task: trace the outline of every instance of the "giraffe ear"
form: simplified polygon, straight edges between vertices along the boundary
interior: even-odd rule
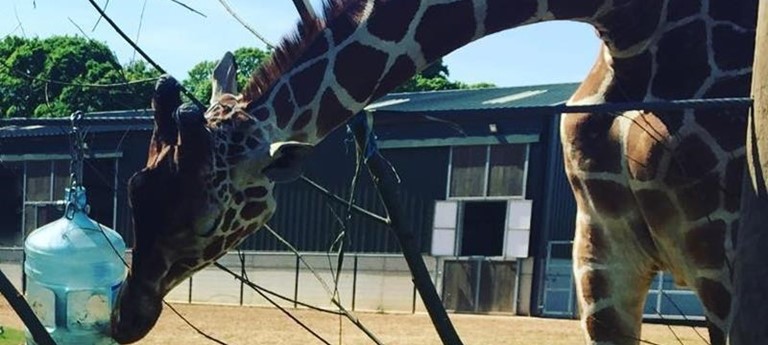
[[[212,105],[224,94],[237,94],[237,82],[236,78],[237,70],[237,66],[233,54],[230,52],[226,52],[225,54],[213,70],[212,79],[212,92],[209,104]]]
[[[303,165],[313,148],[313,145],[305,143],[289,141],[290,142],[280,142],[270,145],[270,155],[272,159],[271,163],[261,170],[271,181],[279,183],[288,182],[292,181],[300,177],[303,173]]]

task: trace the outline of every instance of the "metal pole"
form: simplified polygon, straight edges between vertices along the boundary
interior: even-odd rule
[[[193,285],[192,278],[190,275],[188,286],[188,303],[192,304],[192,289]]]
[[[352,305],[351,307],[352,311],[355,311],[356,301],[357,281],[358,267],[358,257],[357,252],[354,257],[353,277],[352,294]]]
[[[35,342],[40,345],[55,345],[55,343],[47,331],[27,303],[23,296],[19,293],[1,270],[0,271],[0,291],[14,310],[22,320],[29,331],[32,335]]]
[[[390,228],[395,234],[411,272],[413,281],[418,290],[438,334],[444,344],[453,345],[462,343],[445,310],[435,288],[420,252],[414,231],[406,222],[399,185],[399,179],[391,166],[375,148],[375,143],[365,116],[359,116],[349,123],[355,137],[358,151],[364,155],[365,162],[390,220]]]
[[[295,266],[295,274],[294,295],[294,308],[297,308],[298,304],[297,305],[298,297],[299,282],[300,266],[300,259],[299,255],[296,255]]]

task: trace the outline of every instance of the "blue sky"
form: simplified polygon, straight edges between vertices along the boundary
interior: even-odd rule
[[[598,40],[592,28],[580,23],[552,22],[514,29],[484,38],[458,50],[445,58],[452,79],[467,82],[491,82],[501,86],[511,86],[580,81],[586,75],[598,51]],[[139,32],[138,44],[164,68],[179,79],[185,79],[189,69],[200,60],[216,60],[226,51],[245,46],[264,48],[263,44],[236,22],[216,0],[180,0],[205,14],[205,18],[189,11],[170,0],[146,0],[143,21],[140,21],[144,0],[111,0],[107,9],[108,14],[134,39]],[[45,37],[62,34],[81,35],[74,21],[89,37],[108,43],[123,64],[139,56],[103,21],[92,31],[99,14],[84,0],[0,0],[0,36],[11,34],[30,37]],[[230,5],[247,21],[269,40],[275,42],[291,30],[299,18],[291,0],[229,0]],[[311,0],[319,10],[320,0]],[[97,0],[102,6],[106,0]]]

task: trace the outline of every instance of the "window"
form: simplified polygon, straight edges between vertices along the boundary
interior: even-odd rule
[[[509,144],[508,145],[474,146],[466,146],[452,147],[451,154],[449,196],[454,198],[507,197],[523,197],[525,190],[525,181],[528,153],[528,144]]]
[[[22,246],[23,238],[33,230],[58,219],[63,216],[63,206],[64,190],[70,185],[70,161],[65,159],[53,159],[49,160],[9,161],[0,163],[0,187],[4,192],[0,196],[0,246]],[[106,159],[87,159],[83,168],[83,183],[86,189],[90,210],[89,217],[114,228],[115,196],[113,188],[116,169],[116,160],[112,158]]]

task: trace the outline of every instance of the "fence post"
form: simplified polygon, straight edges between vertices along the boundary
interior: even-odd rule
[[[768,171],[768,0],[759,1],[755,56],[753,67],[752,96],[754,101],[752,110],[749,115],[746,146],[748,178],[744,180],[742,192],[742,217],[735,241],[735,255],[733,265],[733,282],[734,292],[731,310],[733,321],[730,333],[730,345],[763,344],[768,343],[768,307],[768,297],[765,293],[768,289],[768,249],[768,189],[766,178]]]
[[[298,254],[296,256],[295,265],[295,269],[294,300],[294,309],[298,307],[297,301],[298,301],[299,278],[300,270],[300,258]]]
[[[356,305],[357,280],[358,270],[358,254],[356,253],[354,257],[353,279],[352,292],[352,306],[351,304],[352,311],[355,311]]]

